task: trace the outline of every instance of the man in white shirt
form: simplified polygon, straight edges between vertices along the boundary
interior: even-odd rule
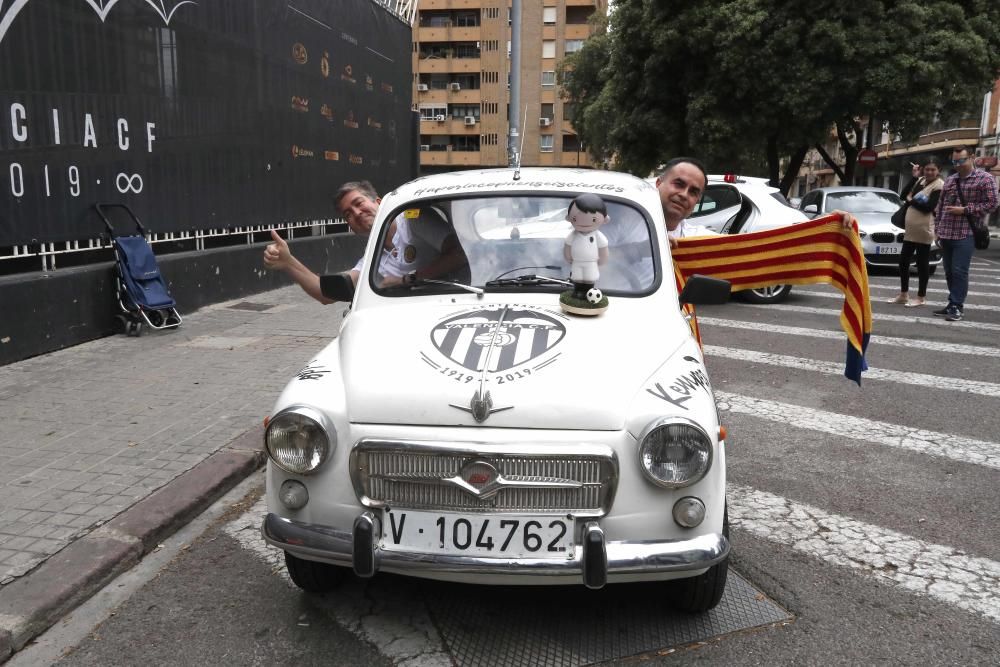
[[[707,174],[704,166],[698,159],[686,157],[677,157],[667,162],[663,171],[656,181],[667,228],[667,232],[672,247],[676,245],[676,238],[709,235],[715,234],[706,228],[686,220],[701,198],[707,183]]]

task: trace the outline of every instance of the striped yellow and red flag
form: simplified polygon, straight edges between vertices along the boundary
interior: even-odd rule
[[[689,276],[699,274],[727,280],[735,291],[781,284],[798,285],[824,283],[837,287],[845,296],[840,318],[841,325],[848,338],[845,376],[860,384],[861,373],[868,368],[864,357],[870,337],[872,320],[867,271],[856,224],[851,229],[843,227],[840,215],[834,214],[790,226],[746,234],[705,236],[678,239],[678,246],[671,251],[679,290]],[[698,337],[697,321],[692,317],[692,329]]]

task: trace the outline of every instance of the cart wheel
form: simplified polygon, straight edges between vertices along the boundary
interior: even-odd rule
[[[165,321],[163,314],[160,310],[152,310],[147,313],[150,321],[154,327],[162,327]]]
[[[115,318],[121,326],[122,333],[129,334],[130,321],[123,315],[120,314],[115,316]]]
[[[140,338],[143,334],[144,330],[144,326],[143,322],[139,321],[135,323],[135,336]]]

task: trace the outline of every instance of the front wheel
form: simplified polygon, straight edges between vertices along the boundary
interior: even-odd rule
[[[350,573],[349,569],[324,563],[306,560],[294,556],[284,551],[286,567],[293,583],[300,588],[308,592],[320,593],[332,590],[340,586]]]
[[[791,291],[792,285],[774,285],[760,288],[736,292],[736,295],[742,300],[750,303],[759,304],[770,304],[782,302],[787,298]]]
[[[672,608],[678,611],[690,613],[700,613],[713,609],[721,601],[726,585],[728,573],[728,555],[725,560],[711,567],[704,573],[698,576],[685,579],[679,579],[668,582],[669,603]],[[729,532],[728,507],[724,512],[723,534],[728,540]]]

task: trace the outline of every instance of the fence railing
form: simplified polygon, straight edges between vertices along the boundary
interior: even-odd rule
[[[347,224],[338,219],[322,219],[288,223],[162,233],[148,233],[144,236],[157,255],[186,251],[200,251],[229,246],[250,245],[270,240],[270,229],[276,229],[287,239],[343,233],[348,230]],[[111,238],[104,233],[101,237],[61,242],[39,243],[0,247],[0,276],[39,271],[47,272],[62,268],[111,260]]]

